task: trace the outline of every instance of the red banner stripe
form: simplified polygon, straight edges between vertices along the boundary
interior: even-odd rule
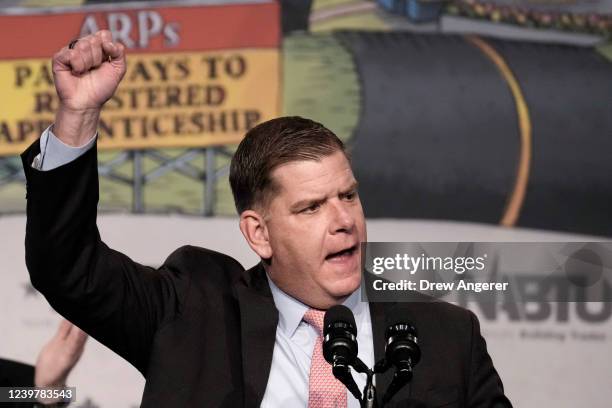
[[[150,7],[123,9],[119,7],[115,9],[102,11],[93,9],[87,12],[70,12],[59,14],[6,15],[0,16],[0,55],[0,59],[35,58],[48,58],[71,40],[78,37],[86,16],[93,16],[99,29],[108,29],[109,14],[121,13],[129,17],[131,24],[129,37],[135,44],[129,53],[143,53],[210,50],[240,48],[265,48],[278,47],[280,43],[280,23],[279,8],[276,2],[268,3],[206,6],[160,7]],[[178,44],[169,47],[161,33],[150,38],[145,48],[140,47],[139,40],[138,12],[157,12],[162,18],[164,27],[168,24],[176,24],[179,40]]]

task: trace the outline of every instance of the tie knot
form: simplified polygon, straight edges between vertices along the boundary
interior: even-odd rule
[[[309,309],[304,315],[303,320],[315,328],[318,332],[321,337],[323,331],[323,327],[325,311],[321,310],[313,309]]]

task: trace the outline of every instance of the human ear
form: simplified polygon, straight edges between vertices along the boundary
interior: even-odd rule
[[[255,253],[262,259],[270,259],[272,256],[272,249],[270,245],[267,227],[264,217],[256,211],[252,210],[245,210],[240,215],[240,229],[248,244]]]

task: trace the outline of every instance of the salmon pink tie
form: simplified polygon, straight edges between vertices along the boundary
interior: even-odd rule
[[[347,391],[344,385],[334,377],[331,365],[324,359],[322,346],[323,338],[323,324],[325,311],[310,309],[305,313],[303,320],[317,330],[318,335],[312,356],[311,363],[309,381],[309,393],[308,408],[347,408]]]

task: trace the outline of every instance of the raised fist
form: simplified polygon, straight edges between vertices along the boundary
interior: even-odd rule
[[[110,31],[103,30],[93,34],[79,39],[71,50],[66,46],[54,55],[52,66],[56,89],[60,100],[60,107],[73,111],[99,110],[106,101],[112,96],[125,73],[126,67],[124,48],[122,44],[113,42]]]
[[[53,129],[54,134],[66,144],[73,146],[82,146],[96,134],[100,112],[104,103],[112,96],[126,71],[125,50],[124,45],[112,42],[112,34],[105,29],[92,35],[87,36],[78,40],[72,50],[67,46],[61,49],[53,58],[52,67],[56,89],[60,102]]]

